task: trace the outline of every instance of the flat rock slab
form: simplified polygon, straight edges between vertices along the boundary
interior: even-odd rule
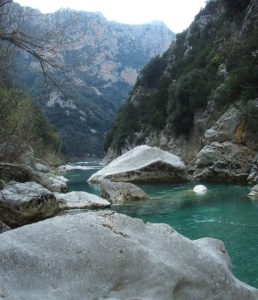
[[[195,300],[206,299],[241,300],[246,299],[253,300],[258,298],[258,290],[240,282],[232,275],[230,261],[224,246],[221,241],[208,238],[195,241],[190,240],[177,233],[170,226],[163,224],[145,224],[140,220],[117,214],[111,211],[87,212],[71,215],[60,216],[3,233],[0,237],[0,294],[3,299],[14,299],[39,300],[52,299],[142,299],[176,300],[187,299]]]
[[[179,182],[186,181],[185,172],[185,164],[181,161],[179,157],[156,147],[152,147],[144,145],[143,146],[139,146],[131,150],[114,160],[105,167],[94,174],[89,178],[89,182],[94,183],[100,183],[103,179],[107,179],[118,182],[141,182],[145,183],[166,182]]]
[[[111,182],[110,180],[104,179],[100,184],[101,196],[109,201],[113,204],[123,204],[128,201],[132,200],[133,201],[146,200],[149,198],[147,194],[141,189],[135,185],[131,183],[117,182]]]
[[[72,192],[64,194],[59,193],[55,193],[56,198],[59,200],[59,208],[62,209],[86,209],[101,208],[105,208],[110,206],[110,202],[93,194],[92,194],[85,192]]]
[[[9,182],[0,193],[0,219],[10,227],[15,227],[19,226],[40,220],[51,216],[55,214],[58,210],[58,202],[55,197],[54,194],[40,185],[34,182],[19,183],[15,182]]]

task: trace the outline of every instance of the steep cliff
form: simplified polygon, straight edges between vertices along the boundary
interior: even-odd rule
[[[221,157],[217,163],[217,167],[213,167],[218,153],[218,144],[213,150],[210,160],[206,166],[209,170],[209,175],[201,176],[196,173],[196,179],[218,179],[219,170],[226,169],[238,170],[234,175],[227,174],[219,180],[226,178],[230,181],[239,181],[246,180],[256,153],[258,149],[257,123],[258,115],[257,90],[258,74],[258,0],[247,1],[211,0],[206,6],[195,18],[193,22],[187,30],[177,35],[176,40],[164,55],[151,60],[148,65],[144,67],[134,87],[133,92],[118,113],[110,131],[107,136],[105,145],[106,153],[105,161],[108,161],[137,145],[146,144],[159,147],[180,156],[190,168],[205,170],[205,164],[197,155],[202,148],[216,142],[220,143],[231,142],[233,146],[220,145],[219,150]],[[246,158],[242,163],[247,165],[243,170],[229,162],[217,169],[222,160],[230,161],[232,157],[237,157],[236,152],[246,153]],[[240,146],[247,147],[248,151],[244,148],[240,150]]]
[[[127,25],[107,21],[102,14],[68,10],[61,10],[54,14],[43,15],[36,11],[32,10],[30,19],[26,26],[32,31],[43,32],[46,26],[53,27],[57,33],[63,35],[64,47],[58,54],[58,61],[63,65],[64,75],[59,71],[51,71],[53,76],[58,82],[59,86],[45,86],[39,63],[26,53],[21,52],[16,59],[17,65],[15,76],[17,82],[25,84],[33,96],[43,107],[49,119],[55,126],[64,142],[63,149],[68,156],[81,159],[89,155],[103,156],[103,145],[104,135],[110,126],[116,111],[123,101],[128,97],[128,93],[134,84],[141,68],[155,55],[163,53],[169,46],[175,35],[161,21],[142,25]]]

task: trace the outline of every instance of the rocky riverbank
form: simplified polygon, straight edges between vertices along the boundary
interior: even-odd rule
[[[37,159],[33,158],[29,165],[8,163],[0,162],[0,177],[1,181],[0,192],[0,222],[1,220],[0,232],[42,220],[57,215],[60,210],[81,208],[79,209],[101,208],[110,207],[110,202],[97,196],[82,192],[74,192],[68,193],[67,180],[65,177],[59,175],[56,170],[47,165],[46,163]]]
[[[100,183],[102,194],[108,200],[83,192],[61,193],[68,190],[65,179],[44,163],[37,162],[37,166],[27,167],[23,165],[1,164],[1,179],[0,204],[0,263],[2,267],[0,271],[0,298],[7,299],[60,299],[83,298],[92,299],[96,298],[119,299],[200,299],[257,299],[258,291],[236,279],[232,273],[230,259],[222,242],[218,240],[208,238],[192,241],[182,236],[166,224],[145,224],[140,220],[106,210],[93,212],[87,211],[56,216],[60,210],[75,209],[106,208],[112,203],[122,204],[129,200],[147,199],[147,195],[137,187],[130,183],[111,181],[104,178],[119,171],[119,177],[131,181],[132,163],[133,165],[133,178],[139,177],[155,179],[159,174],[159,167],[166,164],[171,167],[161,169],[164,178],[172,177],[172,182],[186,179],[184,163],[177,157],[156,148],[143,146],[128,154],[108,168],[96,173]],[[129,166],[130,177],[126,175]],[[138,164],[139,157],[144,159]]]

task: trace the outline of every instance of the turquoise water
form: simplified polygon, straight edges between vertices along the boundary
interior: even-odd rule
[[[258,201],[252,201],[246,196],[250,190],[247,186],[222,184],[207,184],[208,192],[204,195],[195,195],[192,191],[194,185],[193,183],[182,184],[147,186],[141,186],[151,198],[150,200],[129,203],[123,206],[113,206],[112,209],[118,212],[127,214],[127,215],[140,218],[147,222],[160,223],[167,223],[183,235],[191,239],[196,239],[204,237],[210,237],[220,239],[224,242],[231,258],[233,266],[233,273],[238,279],[258,288]],[[75,170],[67,173],[69,180],[69,191],[82,190],[93,193],[100,194],[96,187],[88,185],[87,178],[97,170],[90,170],[84,171]]]

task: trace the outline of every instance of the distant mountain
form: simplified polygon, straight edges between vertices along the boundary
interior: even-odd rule
[[[55,126],[63,140],[63,150],[70,158],[79,159],[94,155],[103,156],[103,143],[105,132],[109,129],[115,113],[122,103],[127,97],[136,80],[140,70],[153,56],[163,53],[170,45],[175,36],[161,21],[142,25],[127,25],[108,21],[99,13],[80,12],[69,10],[62,10],[56,13],[63,24],[68,24],[64,37],[67,43],[59,57],[68,73],[68,80],[64,78],[62,74],[54,70],[54,75],[59,79],[60,89],[55,86],[49,87],[45,86],[38,62],[26,53],[21,52],[17,59],[16,80],[26,86],[34,97],[43,107],[47,116]],[[31,30],[40,30],[45,26],[43,16],[31,19]],[[55,14],[48,14],[49,20],[55,20]]]

